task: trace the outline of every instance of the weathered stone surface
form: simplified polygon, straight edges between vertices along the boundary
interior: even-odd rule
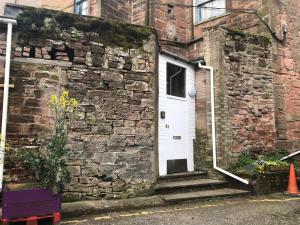
[[[30,37],[25,40],[16,34],[14,54],[19,58],[12,60],[12,80],[16,88],[10,92],[9,124],[8,137],[14,146],[30,146],[37,148],[44,144],[53,122],[47,103],[52,94],[59,94],[63,90],[68,90],[71,96],[76,98],[79,102],[78,112],[74,121],[70,124],[69,141],[68,146],[70,150],[69,155],[66,160],[71,176],[71,183],[66,189],[64,197],[70,200],[106,198],[121,198],[141,195],[150,189],[154,180],[153,174],[154,118],[154,94],[151,88],[154,86],[155,68],[150,66],[151,59],[155,58],[155,51],[146,51],[141,43],[141,48],[132,49],[115,47],[116,43],[98,43],[100,33],[81,32],[70,29],[58,34],[54,32],[47,34],[47,40]],[[28,174],[16,169],[17,164],[6,162],[6,176],[8,180],[17,182],[28,179]],[[156,46],[155,39],[144,40],[146,46]],[[1,41],[7,37],[0,35],[0,56],[5,53],[1,46],[5,46]],[[2,74],[2,63],[0,59],[0,73]],[[33,48],[35,52],[33,57]]]
[[[148,83],[139,81],[135,81],[133,84],[129,85],[125,85],[125,89],[131,91],[139,91],[143,92],[144,91],[148,91],[149,88]]]
[[[104,81],[119,82],[119,83],[123,82],[123,75],[120,73],[109,71],[110,72],[106,71],[102,71],[101,76],[101,77]]]
[[[80,166],[71,166],[70,165],[69,170],[72,176],[80,176],[81,172],[80,170]]]
[[[214,66],[215,76],[215,102],[218,161],[221,166],[226,167],[242,152],[248,152],[251,154],[261,154],[275,150],[275,126],[274,121],[275,117],[272,73],[268,68],[270,61],[270,45],[264,45],[262,46],[258,36],[253,37],[249,34],[244,36],[233,32],[215,29],[211,29],[205,33],[204,39],[205,49],[205,59],[208,65]],[[211,168],[211,138],[210,123],[211,119],[210,114],[210,78],[208,73],[204,70],[200,70],[196,77],[197,97],[196,96],[197,128],[197,138],[201,138],[195,141],[195,147],[198,153],[195,157],[199,159],[205,156],[206,160],[202,160],[195,165],[210,168]],[[264,41],[264,36],[260,38]],[[214,49],[209,47],[214,45]]]

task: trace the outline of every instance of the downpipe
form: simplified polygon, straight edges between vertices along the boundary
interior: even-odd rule
[[[213,162],[213,168],[218,171],[243,183],[249,185],[249,181],[233,174],[217,166],[217,161],[216,142],[216,135],[215,116],[215,99],[214,88],[215,90],[214,83],[214,71],[213,67],[207,66],[202,65],[201,62],[198,62],[198,67],[202,69],[205,69],[210,71],[210,77],[211,83],[210,87],[211,103],[211,128],[212,142]]]
[[[292,153],[282,158],[281,157],[281,161],[288,160],[286,159],[292,158],[297,155],[300,154],[300,151],[298,151],[293,153]]]
[[[11,56],[12,34],[12,27],[18,23],[15,19],[11,19],[3,17],[0,17],[0,23],[4,23],[7,24],[7,36],[6,49],[5,68],[4,83],[3,102],[2,117],[1,134],[0,155],[0,191],[2,191],[3,187],[3,182],[4,162],[5,149],[6,139],[7,120],[8,102],[9,88],[10,72]]]

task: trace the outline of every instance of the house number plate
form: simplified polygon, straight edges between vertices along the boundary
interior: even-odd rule
[[[181,136],[173,136],[173,139],[176,140],[181,140]]]

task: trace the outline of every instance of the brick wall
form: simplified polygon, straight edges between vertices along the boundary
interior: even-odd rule
[[[9,96],[8,139],[13,147],[20,146],[33,149],[39,148],[48,136],[53,121],[47,103],[51,94],[57,94],[66,89],[80,102],[78,116],[71,126],[69,145],[71,150],[67,160],[72,177],[72,181],[65,194],[66,198],[78,199],[117,198],[131,196],[142,195],[150,189],[154,180],[154,124],[155,68],[156,42],[151,30],[146,28],[138,28],[124,24],[125,34],[129,28],[133,34],[128,34],[131,41],[123,42],[124,46],[109,36],[103,40],[109,30],[99,30],[103,21],[93,19],[93,23],[98,23],[92,37],[88,35],[89,18],[82,21],[82,17],[73,16],[75,22],[62,26],[56,19],[56,11],[49,15],[56,24],[56,30],[49,33],[35,32],[23,27],[19,20],[20,27],[15,28],[12,66],[11,71],[11,82],[16,86],[11,91]],[[14,151],[6,155],[5,168],[5,182],[12,182],[29,181],[28,175],[16,161],[11,161],[10,157]],[[114,23],[104,23],[112,29],[116,29]],[[65,15],[60,21],[70,20],[70,15]],[[122,34],[122,28],[118,27],[118,33]],[[5,38],[5,34],[0,34],[1,40]],[[77,27],[77,32],[73,32],[73,26]],[[138,39],[140,34],[145,39]],[[90,27],[91,33],[95,27]],[[65,34],[60,38],[59,33]],[[0,57],[5,55],[1,52]]]
[[[129,0],[101,0],[101,17],[106,18],[123,21],[128,22],[132,21],[131,20],[131,5]]]
[[[258,17],[251,13],[247,13],[242,11],[248,9],[253,9],[257,11],[267,23],[270,19],[269,8],[269,0],[264,0],[260,1],[254,0],[242,0],[240,1],[227,1],[227,8],[232,9],[242,9],[239,11],[229,11],[225,14],[215,18],[212,18],[206,21],[196,24],[194,28],[195,30],[195,38],[199,37],[203,37],[203,33],[205,29],[218,26],[223,25],[232,29],[236,29],[243,30],[254,33],[257,32],[261,33],[267,31],[263,24],[259,21]]]
[[[187,15],[188,11],[186,7],[175,7],[173,8],[166,5],[155,4],[153,15],[153,25],[158,31],[160,39],[166,39],[181,42],[185,42],[188,40],[187,33],[189,29],[188,24],[189,24],[187,20],[190,17]],[[179,4],[184,4],[186,0],[180,0],[175,2]],[[162,0],[157,2],[163,4],[170,2],[171,1],[167,1]]]
[[[101,0],[89,0],[89,15],[92,16],[96,16],[94,17],[101,16]]]
[[[41,7],[42,3],[43,0],[35,0],[37,1],[29,0],[1,0],[0,3],[0,16],[3,16],[4,12],[5,4],[9,3],[14,4],[24,5],[37,7]]]
[[[131,7],[131,23],[141,25],[148,25],[146,24],[147,18],[147,14],[148,6],[146,1],[144,0],[132,0]]]
[[[52,1],[46,0],[1,0],[0,3],[0,15],[1,17],[4,13],[5,4],[7,3],[20,5],[29,6],[40,8],[41,7],[56,10],[61,11],[59,10],[65,9],[62,11],[73,13],[74,9],[73,3],[74,5],[74,0],[67,0],[63,1],[59,0],[50,0]],[[90,0],[93,1],[97,1],[95,0]]]
[[[209,157],[211,157],[210,151],[207,147],[208,143],[209,121],[209,117],[208,115],[210,111],[209,99],[210,97],[210,75],[209,71],[205,70],[197,70],[195,74],[195,88],[197,93],[195,101],[196,117],[196,138],[194,141],[194,154],[195,170],[202,170],[205,168],[212,168],[212,163],[211,165],[212,160],[209,161]]]

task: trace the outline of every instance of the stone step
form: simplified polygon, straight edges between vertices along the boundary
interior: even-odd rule
[[[162,183],[165,182],[176,181],[189,180],[193,179],[206,178],[207,176],[207,172],[203,171],[196,171],[194,172],[186,172],[171,174],[169,174],[165,176],[161,176],[158,178],[158,182]]]
[[[250,191],[243,190],[230,188],[224,188],[222,189],[207,190],[194,192],[182,193],[172,194],[160,195],[161,198],[167,202],[172,202],[189,201],[193,200],[210,199],[224,198],[235,197],[247,196],[250,195]]]
[[[225,181],[221,180],[207,179],[196,179],[198,180],[193,180],[175,181],[171,182],[159,183],[154,187],[154,190],[158,193],[162,193],[166,194],[169,193],[188,192],[197,190],[197,191],[205,189],[211,189],[222,188],[228,185],[229,184]]]

